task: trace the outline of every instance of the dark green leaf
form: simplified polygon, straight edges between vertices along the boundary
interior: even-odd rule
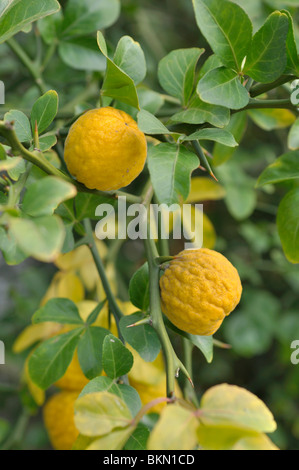
[[[79,38],[73,38],[67,41],[61,41],[59,45],[59,53],[61,58],[65,64],[75,69],[80,70],[104,71],[106,67],[106,59],[99,52],[95,38],[87,37],[81,37]]]
[[[80,325],[84,324],[77,307],[70,299],[64,298],[55,298],[49,300],[45,305],[35,312],[32,318],[33,323],[51,322],[55,322],[65,324],[69,324]]]
[[[32,131],[34,132],[35,128],[35,121],[37,124],[39,134],[43,132],[43,131],[47,129],[54,119],[57,113],[58,107],[58,96],[56,91],[52,90],[47,92],[36,101],[33,106],[30,118],[31,120]]]
[[[72,359],[79,340],[79,338],[83,330],[82,328],[77,328],[62,335],[57,335],[45,341],[35,349],[30,357],[28,366],[30,376],[33,382],[41,388],[46,389],[62,377],[65,373]]]
[[[295,188],[284,197],[279,206],[277,218],[277,222],[278,230],[284,252],[288,260],[292,263],[299,263],[299,189]]]
[[[246,106],[249,102],[249,94],[245,87],[241,83],[239,76],[237,73],[224,67],[220,67],[212,70],[205,75],[198,83],[197,90],[199,96],[202,100],[211,104],[223,106],[233,109],[240,109]]]
[[[229,123],[230,113],[229,109],[225,107],[221,106],[216,106],[202,101],[196,96],[192,101],[188,109],[182,111],[177,113],[171,117],[171,121],[176,122],[180,122],[192,124],[200,124],[209,123],[216,127],[224,127]]]
[[[248,52],[250,46],[252,34],[252,25],[246,13],[237,5],[225,0],[221,0],[221,8],[219,5],[219,0],[193,0],[196,18],[198,26],[216,54],[218,55],[225,66],[240,71],[242,63]]]
[[[27,142],[31,140],[32,136],[29,119],[28,118],[23,112],[16,110],[11,110],[5,114],[4,117],[4,121],[10,122],[14,121],[14,129],[18,138],[20,142]]]
[[[144,312],[146,312],[149,306],[149,276],[148,263],[145,263],[135,272],[130,281],[129,290],[130,301],[139,309]]]
[[[137,313],[132,315],[123,317],[120,322],[120,326],[121,332],[125,341],[131,345],[139,354],[145,361],[150,362],[154,361],[158,355],[161,349],[161,345],[158,337],[156,332],[152,326],[148,324],[145,324],[132,327],[127,327],[144,319],[146,317],[141,313]]]
[[[101,32],[98,31],[97,37],[98,43],[99,48],[107,60],[107,66],[106,73],[104,81],[101,92],[102,96],[107,96],[118,100],[139,109],[139,104],[137,92],[133,79],[130,77],[115,64],[108,56],[106,43],[104,37]]]
[[[118,43],[113,59],[114,63],[132,79],[136,85],[143,81],[146,75],[146,63],[144,53],[138,42],[134,41],[131,37],[127,36],[123,36]]]
[[[289,19],[287,15],[278,11],[276,11],[269,16],[265,23],[258,32],[254,35],[251,48],[248,54],[244,72],[258,82],[269,83],[280,77],[285,70],[287,61],[286,42],[289,29]]]
[[[229,131],[234,137],[236,142],[240,143],[246,129],[247,125],[247,114],[244,110],[244,112],[240,112],[235,114],[231,116],[231,120],[225,130]],[[214,147],[213,154],[213,165],[216,166],[223,164],[231,158],[235,151],[235,148],[229,147],[225,145],[219,144],[221,143],[216,143]]]
[[[187,104],[193,91],[196,65],[200,57],[203,53],[205,49],[192,48],[188,49],[181,49],[173,51],[160,61],[158,69],[158,77],[161,85],[167,93],[179,99],[185,107]]]
[[[199,166],[199,161],[195,154],[192,153],[182,146],[178,146],[170,144],[161,144],[150,148],[148,156],[148,165],[155,193],[160,203],[172,204],[180,202],[180,197],[186,200],[189,194],[190,190],[191,173]]]
[[[221,144],[231,147],[235,147],[239,144],[235,141],[234,137],[229,131],[220,129],[202,129],[184,138],[183,141],[202,140],[206,140],[218,142]]]
[[[150,430],[142,423],[139,423],[137,427],[133,433],[128,440],[124,448],[124,450],[146,450],[147,446],[147,441],[150,434]]]
[[[280,11],[288,16],[289,22],[289,29],[287,37],[286,45],[287,51],[287,66],[284,72],[286,74],[293,74],[297,76],[299,75],[299,63],[298,52],[296,43],[295,39],[293,19],[289,11],[285,10]]]
[[[289,152],[280,157],[273,163],[266,168],[260,176],[257,183],[257,186],[262,186],[268,184],[273,184],[293,179],[299,179],[299,151],[292,151],[294,152]]]
[[[119,339],[114,336],[115,335],[110,334],[105,337],[103,345],[103,357],[102,361],[104,370],[107,376],[114,379],[126,374],[129,372],[133,365],[133,356],[131,352],[127,349]]]
[[[65,10],[65,15],[61,35],[62,37],[83,36],[94,32],[99,29],[103,29],[112,25],[118,18],[120,11],[120,4],[119,0],[103,0],[95,2],[94,0],[84,0],[84,3],[80,0],[68,0]]]
[[[97,376],[101,374],[102,370],[102,351],[103,343],[105,338],[110,332],[104,328],[93,326],[89,326],[86,330],[80,339],[78,346],[78,358],[83,372],[88,379],[92,379]]]
[[[60,6],[56,0],[26,0],[26,7],[24,7],[24,2],[17,0],[11,0],[0,7],[0,43],[5,41],[38,19],[51,14],[59,10]]]

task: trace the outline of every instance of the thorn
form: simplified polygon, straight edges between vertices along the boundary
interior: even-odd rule
[[[210,174],[216,182],[219,182],[219,180],[218,180],[212,170],[210,173]]]
[[[207,171],[206,168],[205,168],[202,166],[200,164],[198,168],[205,172]]]
[[[133,324],[127,326],[127,328],[129,328],[142,325],[145,324],[152,324],[152,322],[151,318],[146,318],[144,319],[143,319]]]
[[[194,384],[191,378],[189,377],[188,376],[188,381],[189,381],[193,389],[194,389]]]

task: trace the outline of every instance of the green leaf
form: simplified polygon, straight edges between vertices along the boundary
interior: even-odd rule
[[[193,450],[197,444],[196,430],[198,426],[198,422],[191,409],[184,408],[178,405],[173,405],[171,404],[163,409],[159,420],[150,435],[147,446],[147,450]]]
[[[9,171],[14,169],[19,166],[22,162],[22,158],[20,157],[7,157],[7,159],[5,160],[1,160],[0,163],[0,171]]]
[[[166,92],[180,100],[184,106],[186,106],[190,98],[193,91],[196,65],[200,57],[204,52],[204,49],[194,48],[184,49],[174,50],[160,61],[158,69],[158,75],[159,81],[162,87]]]
[[[295,150],[299,149],[299,119],[297,119],[293,124],[290,130],[288,137],[288,145],[289,149],[294,150]]]
[[[218,68],[224,65],[221,61],[221,59],[215,54],[211,54],[204,63],[199,72],[199,78],[201,78],[207,73],[212,70],[216,68]]]
[[[56,0],[26,0],[26,8],[24,7],[24,3],[19,0],[12,0],[4,5],[0,10],[0,44],[38,19],[51,14],[59,10],[60,6]]]
[[[219,0],[193,0],[194,9],[198,26],[213,50],[220,58],[223,64],[229,68],[241,71],[241,66],[250,46],[252,35],[252,25],[246,13],[237,5],[225,0],[221,0],[221,9],[219,6]]]
[[[104,299],[103,301],[98,304],[95,308],[89,315],[86,321],[86,324],[89,326],[93,324],[97,319],[99,314],[102,310],[107,301]]]
[[[8,421],[1,418],[0,419],[0,444],[5,439],[9,432],[11,428],[11,426],[9,422]]]
[[[28,256],[22,252],[18,246],[14,237],[12,233],[8,233],[4,228],[0,226],[0,249],[5,260],[8,265],[17,265],[24,261]]]
[[[97,36],[98,45],[100,50],[107,60],[107,66],[106,73],[104,81],[101,92],[102,96],[107,96],[118,100],[134,107],[140,110],[137,92],[133,79],[129,76],[112,61],[108,56],[107,48],[106,43],[104,37],[100,31],[98,31]]]
[[[51,45],[55,41],[57,41],[61,28],[63,17],[62,10],[59,11],[51,15],[37,21],[38,29],[43,39],[47,45]]]
[[[152,135],[159,134],[172,134],[172,132],[164,126],[162,122],[152,114],[149,112],[143,109],[138,114],[138,126],[140,130],[146,134]]]
[[[104,71],[106,67],[106,59],[99,52],[95,39],[90,37],[81,37],[79,38],[72,38],[67,41],[61,41],[59,44],[59,54],[64,63],[69,66],[77,70]]]
[[[222,106],[217,106],[201,101],[197,95],[190,104],[189,108],[183,111],[177,113],[171,117],[171,121],[176,122],[180,122],[192,124],[200,124],[209,123],[217,127],[222,127],[226,126],[229,122],[230,117],[230,113],[229,109]]]
[[[272,414],[266,406],[260,399],[250,392],[240,387],[226,384],[221,384],[211,388],[202,396],[200,411],[201,409],[200,420],[203,425],[226,426],[266,433],[275,431],[277,427]]]
[[[228,210],[235,219],[240,220],[244,219],[250,216],[255,209],[257,197],[256,192],[254,189],[254,180],[246,174],[240,166],[239,162],[230,160],[217,169],[217,176],[220,182],[224,185],[226,192],[225,202],[226,202]]]
[[[105,337],[103,345],[103,368],[106,374],[111,378],[117,378],[128,373],[133,365],[133,356],[131,352],[126,348],[120,340],[111,334]]]
[[[22,209],[26,214],[35,217],[39,217],[53,214],[59,204],[68,199],[75,197],[77,193],[76,188],[71,184],[62,180],[62,179],[52,176],[48,176],[32,184],[26,192],[23,200]]]
[[[133,433],[128,440],[125,446],[124,445],[124,450],[146,450],[146,447],[148,439],[150,434],[150,431],[143,423],[139,423],[137,427]]]
[[[161,350],[161,344],[156,332],[152,326],[148,324],[138,325],[139,326],[129,327],[129,326],[140,321],[146,317],[141,313],[137,313],[135,314],[123,317],[120,322],[120,329],[123,337],[126,342],[132,346],[145,361],[149,362],[153,362],[156,358]]]
[[[84,328],[77,328],[64,334],[57,335],[45,341],[35,349],[30,357],[28,365],[30,377],[34,383],[44,390],[57,381],[64,375],[72,359],[79,340],[79,338]]]
[[[0,144],[0,160],[6,160],[7,156],[6,151],[2,144]]]
[[[285,181],[299,178],[299,151],[292,151],[294,152],[289,152],[283,155],[277,159],[263,171],[259,178],[257,182],[257,187],[263,186],[267,184],[273,184]]]
[[[81,392],[80,397],[85,395],[89,393],[100,392],[106,391],[115,395],[122,399],[128,407],[133,417],[137,415],[141,408],[141,401],[139,396],[136,390],[132,387],[128,385],[124,384],[118,384],[112,379],[108,377],[101,376],[95,378],[88,383]]]
[[[161,144],[150,148],[148,155],[148,165],[155,193],[159,202],[168,204],[179,203],[181,197],[186,200],[190,191],[191,172],[198,167],[199,163],[198,158],[191,152],[182,146],[177,146],[170,144]]]
[[[83,2],[80,0],[68,0],[67,5],[64,11],[64,22],[63,20],[61,38],[87,35],[96,31],[97,30],[106,28],[112,25],[118,18],[120,11],[120,4],[119,0],[103,0],[96,2],[93,0],[86,0]]]
[[[99,450],[97,451],[106,450],[122,450],[126,442],[132,433],[136,426],[133,422],[129,426],[124,429],[116,429],[109,433],[94,440],[85,450]]]
[[[84,333],[80,339],[78,346],[78,358],[83,372],[88,379],[92,379],[97,376],[101,374],[102,370],[102,348],[105,337],[110,334],[109,330],[99,327],[93,326],[87,327]]]
[[[299,263],[299,193],[299,189],[295,188],[286,195],[281,202],[278,209],[277,222],[278,230],[284,252],[288,260],[292,263]]]
[[[287,66],[284,72],[286,74],[293,74],[298,77],[299,73],[299,63],[298,52],[295,37],[294,28],[294,24],[293,19],[289,11],[283,10],[280,12],[286,14],[289,20],[289,29],[287,37],[286,45],[287,53]]]
[[[244,72],[258,82],[267,83],[274,81],[282,75],[286,67],[287,61],[286,42],[289,29],[289,19],[287,15],[278,11],[276,11],[269,16],[265,23],[253,37],[251,48],[248,54]]]
[[[290,110],[284,109],[256,109],[248,111],[248,114],[253,121],[261,128],[267,131],[270,131],[276,129],[282,129],[291,126],[294,122],[296,118],[294,114]]]
[[[231,133],[234,137],[237,143],[240,143],[245,132],[247,125],[247,114],[244,110],[244,112],[240,112],[235,114],[231,116],[231,120],[225,130]],[[225,145],[219,144],[221,143],[216,143],[213,150],[213,165],[218,166],[224,163],[230,159],[235,152],[235,148],[229,147]]]
[[[28,117],[22,112],[17,110],[11,110],[5,114],[4,117],[4,121],[9,122],[14,122],[14,129],[18,138],[20,142],[27,142],[31,140],[32,136],[30,124]]]
[[[183,138],[182,141],[203,140],[207,140],[217,142],[230,147],[234,147],[239,146],[234,137],[229,131],[220,129],[203,129]]]
[[[41,152],[45,152],[51,149],[57,142],[57,138],[55,135],[49,134],[51,135],[44,135],[39,138],[39,149]],[[34,150],[34,144],[30,149],[30,150]]]
[[[33,219],[13,218],[9,218],[9,223],[10,231],[15,239],[20,250],[26,254],[44,262],[52,262],[60,252],[63,245],[65,235],[63,223],[56,215]]]
[[[146,312],[149,306],[149,274],[148,263],[145,263],[135,272],[130,281],[129,288],[129,295],[131,303],[139,309],[144,312]]]
[[[38,131],[40,135],[45,129],[47,129],[54,119],[57,113],[58,107],[58,96],[56,91],[51,90],[47,92],[36,101],[33,106],[30,118],[31,120],[32,131],[34,132],[35,128],[35,122],[37,122]]]
[[[131,77],[136,85],[137,85],[143,81],[146,75],[146,63],[144,53],[139,43],[135,41],[129,36],[123,36],[118,43],[113,59],[114,63],[130,77]]]
[[[78,430],[85,436],[101,436],[110,433],[115,429],[122,429],[130,426],[132,419],[131,414],[125,402],[115,395],[108,392],[96,392],[94,393],[89,393],[79,397],[75,404],[75,424]]]
[[[223,106],[233,109],[240,109],[246,106],[249,102],[249,94],[245,87],[241,84],[239,76],[237,73],[224,67],[220,67],[212,70],[205,75],[198,83],[197,89],[200,99],[211,104]]]
[[[45,305],[35,312],[32,318],[33,324],[45,322],[55,322],[64,324],[83,325],[84,323],[79,313],[77,306],[70,299],[64,298],[55,298],[49,300]]]

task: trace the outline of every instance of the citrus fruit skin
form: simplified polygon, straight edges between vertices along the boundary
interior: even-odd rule
[[[54,384],[59,388],[63,390],[74,391],[80,391],[87,385],[89,381],[82,371],[78,358],[77,351],[76,351],[71,362],[66,371],[63,377]]]
[[[79,392],[62,391],[53,396],[48,400],[43,409],[43,416],[45,425],[53,448],[57,450],[71,450],[72,447],[79,434],[79,433],[75,426],[74,419],[74,405],[77,398],[78,398]]]
[[[208,336],[215,333],[221,325],[225,317],[231,313],[239,303],[242,291],[242,287],[238,272],[230,262],[221,254],[213,250],[201,248],[203,249],[185,250],[178,254],[170,263],[160,281],[162,311],[175,326],[184,331],[196,335]]]
[[[106,191],[115,190],[126,186],[132,182],[143,170],[147,154],[147,144],[145,136],[139,129],[133,118],[123,111],[108,107],[88,111],[76,120],[70,129],[65,144],[65,150],[64,154],[65,162],[71,174],[88,188]]]

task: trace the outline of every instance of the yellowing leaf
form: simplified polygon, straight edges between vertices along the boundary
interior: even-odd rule
[[[249,111],[249,115],[254,122],[261,128],[267,131],[275,129],[284,128],[291,126],[295,122],[296,118],[294,114],[290,110],[284,109],[258,109]]]
[[[201,412],[200,419],[202,424],[212,426],[221,426],[244,429],[260,432],[272,432],[276,430],[276,424],[272,414],[263,402],[256,396],[250,392],[240,387],[226,384],[222,384],[211,388],[203,395],[201,402]]]
[[[194,416],[193,412],[177,405],[169,405],[162,411],[160,419],[154,428],[149,438],[147,446],[147,450],[192,450],[197,444],[196,430],[198,425],[198,421]]]
[[[31,380],[30,375],[28,369],[28,363],[30,356],[31,355],[29,355],[26,360],[25,365],[25,378],[29,391],[34,399],[36,403],[38,406],[42,406],[44,404],[45,400],[45,391],[40,388]]]
[[[117,396],[107,392],[97,392],[84,395],[77,400],[75,404],[75,423],[80,433],[86,436],[101,436],[109,433],[116,428],[125,428],[129,426],[132,420],[131,414],[126,404]]]
[[[188,198],[186,203],[194,203],[202,201],[217,200],[223,199],[225,197],[226,193],[225,189],[221,185],[215,181],[207,177],[194,177],[191,181],[191,190]]]
[[[279,450],[277,446],[264,434],[258,434],[260,435],[253,436],[249,436],[245,437],[240,440],[233,446],[232,450]]]
[[[78,302],[84,299],[85,293],[83,284],[78,276],[71,272],[57,272],[54,276],[50,285],[40,305],[43,305],[49,300],[53,298],[68,298],[74,302]]]
[[[85,450],[122,450],[125,444],[136,427],[131,426],[121,430],[116,430],[97,439],[92,442]]]
[[[23,351],[35,343],[46,339],[60,330],[61,325],[55,323],[49,322],[45,322],[43,323],[31,325],[25,328],[18,337],[15,342],[13,346],[13,352],[17,354]]]
[[[241,438],[256,436],[258,433],[237,428],[221,426],[211,426],[203,424],[200,424],[197,430],[198,445],[205,450],[228,450],[232,448]]]

